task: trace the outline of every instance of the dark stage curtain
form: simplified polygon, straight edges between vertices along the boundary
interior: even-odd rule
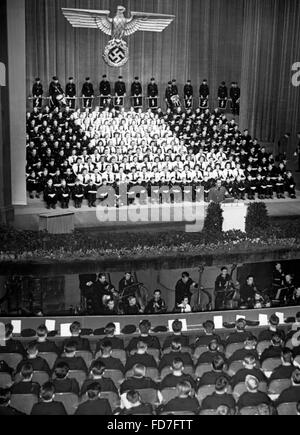
[[[27,0],[27,86],[29,95],[34,77],[39,75],[46,85],[55,73],[63,83],[70,75],[74,75],[79,89],[88,74],[94,83],[99,83],[102,74],[107,73],[113,83],[121,72],[129,86],[135,75],[139,75],[145,86],[152,75],[156,77],[163,95],[168,79],[177,78],[181,92],[186,79],[192,80],[197,92],[203,78],[208,78],[211,89],[211,105],[216,105],[216,90],[220,81],[239,81],[242,92],[240,125],[244,128],[248,127],[260,140],[273,141],[286,131],[294,133],[300,129],[300,88],[292,85],[292,65],[300,60],[300,0],[92,0]],[[177,19],[161,34],[138,32],[128,38],[130,57],[128,64],[120,70],[108,67],[101,57],[109,37],[95,29],[73,29],[61,13],[61,7],[72,7],[90,9],[109,9],[114,14],[118,4],[122,4],[130,10],[175,14]]]

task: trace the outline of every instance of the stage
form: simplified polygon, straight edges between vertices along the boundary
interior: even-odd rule
[[[184,207],[180,204],[162,204],[132,205],[127,207],[113,208],[106,208],[109,215],[109,219],[103,217],[103,207],[89,208],[85,200],[81,209],[75,209],[72,201],[68,210],[64,210],[59,207],[54,210],[47,210],[43,201],[38,199],[32,199],[28,198],[28,206],[15,206],[15,218],[14,225],[16,229],[38,231],[39,229],[39,216],[46,213],[50,216],[60,213],[74,213],[74,219],[75,229],[96,229],[99,231],[167,231],[174,228],[183,230],[188,225],[191,231],[201,231],[203,227],[205,213],[208,203],[185,203]],[[300,217],[300,191],[297,191],[297,199],[289,199],[257,200],[257,202],[265,202],[267,207],[270,218],[292,218]],[[232,205],[233,211],[235,206],[242,205],[248,205],[249,201],[235,201]]]

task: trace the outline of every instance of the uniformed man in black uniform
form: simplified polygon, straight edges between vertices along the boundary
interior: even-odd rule
[[[132,100],[131,102],[134,108],[134,109],[138,109],[142,107],[143,105],[142,90],[142,86],[140,82],[139,81],[139,77],[135,77],[134,81],[131,86],[131,94]]]
[[[94,90],[93,85],[90,81],[90,79],[91,78],[87,77],[85,82],[83,85],[82,90],[83,104],[85,108],[92,108],[92,106],[94,95]]]
[[[100,83],[99,89],[100,95],[100,108],[106,108],[109,104],[109,98],[111,95],[111,87],[110,83],[107,79],[107,75],[103,75],[102,80]]]
[[[151,78],[151,80],[149,84],[148,85],[148,90],[147,92],[149,108],[154,110],[158,108],[158,87],[156,83],[155,82],[155,78]]]
[[[225,308],[225,304],[226,290],[228,290],[231,284],[231,277],[228,272],[228,269],[224,266],[221,270],[221,274],[216,278],[215,285],[215,308],[216,310],[220,310]]]
[[[60,84],[57,76],[54,76],[52,82],[51,82],[49,87],[50,107],[52,110],[56,108],[56,107],[60,107],[60,102],[58,99],[59,97],[64,95],[64,93],[61,84]]]
[[[193,106],[193,87],[191,84],[191,80],[187,80],[187,82],[184,87],[184,95],[185,107],[187,110],[192,108]]]
[[[114,88],[115,94],[115,107],[118,111],[121,107],[124,107],[124,100],[126,96],[126,86],[122,76],[120,76],[119,75],[118,80],[115,84],[115,90]]]
[[[85,191],[84,186],[81,184],[79,179],[76,179],[75,184],[73,190],[73,198],[75,206],[75,208],[81,208],[84,197]]]
[[[218,95],[219,109],[225,110],[226,108],[228,96],[228,90],[225,82],[223,81],[222,81],[218,89]]]
[[[42,106],[43,87],[40,81],[40,78],[36,78],[35,80],[35,84],[34,82],[32,90],[33,102],[33,107],[38,107],[40,110]]]
[[[174,107],[172,99],[173,96],[172,83],[173,82],[169,81],[165,93],[165,100],[169,108],[173,109]]]
[[[235,115],[239,116],[240,106],[240,89],[238,86],[237,82],[232,82],[230,90],[231,106],[232,110],[232,114]]]
[[[208,84],[206,79],[205,78],[200,86],[199,92],[200,102],[200,108],[203,109],[207,109],[208,107],[208,98],[210,93]]]
[[[74,82],[74,78],[73,77],[69,77],[69,81],[66,85],[66,91],[67,103],[71,110],[75,110],[76,100],[76,86]]]

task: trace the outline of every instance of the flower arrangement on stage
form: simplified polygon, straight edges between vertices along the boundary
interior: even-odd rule
[[[141,259],[178,256],[195,256],[237,254],[243,253],[250,254],[266,251],[278,250],[300,250],[300,221],[289,221],[289,223],[275,224],[253,235],[249,235],[240,231],[233,231],[218,233],[218,237],[213,240],[210,233],[206,235],[205,231],[199,233],[171,232],[161,232],[157,238],[157,233],[139,233],[138,241],[135,233],[103,233],[93,234],[77,231],[69,235],[53,235],[46,233],[38,233],[27,231],[20,231],[5,227],[0,227],[0,261],[4,262],[11,261],[44,261],[53,260],[63,262],[68,262],[76,260],[135,259]]]

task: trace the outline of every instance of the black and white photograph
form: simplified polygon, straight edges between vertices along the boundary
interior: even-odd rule
[[[0,0],[0,416],[100,416],[98,428],[105,432],[194,431],[201,416],[300,415],[300,0]]]

